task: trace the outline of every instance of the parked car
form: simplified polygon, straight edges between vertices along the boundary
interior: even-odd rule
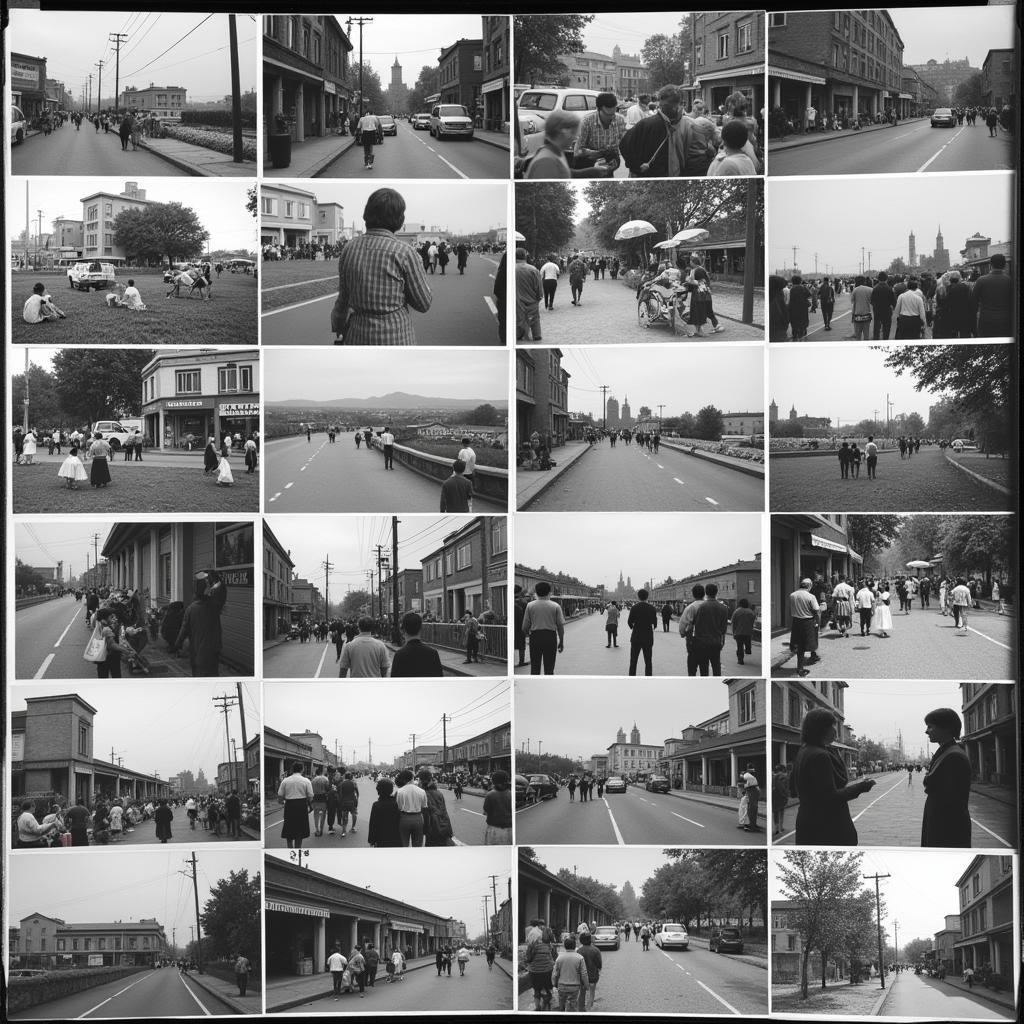
[[[472,139],[474,134],[474,122],[467,109],[460,104],[437,104],[432,108],[430,116],[430,134],[440,141],[450,137],[456,137]]]
[[[742,953],[744,948],[743,940],[740,930],[734,927],[722,927],[713,929],[709,938],[709,948],[711,952],[718,953],[727,952]]]
[[[954,451],[958,453],[965,451],[978,451],[976,442],[969,438],[956,438],[951,441],[950,448]]]
[[[529,785],[534,792],[534,799],[539,800],[552,799],[557,798],[558,792],[558,785],[551,777],[545,774],[533,774],[528,777]]]
[[[287,640],[300,639],[300,627],[297,625],[291,625],[289,629]]]
[[[515,805],[517,808],[535,802],[532,792],[529,781],[524,775],[516,774],[514,778],[515,792]]]
[[[609,949],[617,951],[620,949],[620,936],[618,928],[613,925],[611,926],[599,926],[594,932],[592,936],[592,944],[599,949]]]
[[[654,937],[655,945],[662,949],[675,947],[684,950],[688,950],[688,934],[686,930],[681,924],[674,922],[666,922],[657,926]]]
[[[67,273],[69,287],[85,291],[92,289],[98,290],[112,287],[116,280],[116,271],[113,264],[95,261],[80,261],[68,268]]]
[[[397,123],[392,115],[386,114],[380,116],[382,128],[382,134],[385,135],[397,136]]]
[[[414,130],[426,130],[430,131],[431,127],[431,114],[428,112],[422,112],[414,115],[411,120],[411,125]]]
[[[955,127],[957,122],[956,116],[950,108],[946,107],[937,108],[931,115],[930,123],[931,127]]]
[[[19,144],[24,141],[27,129],[27,121],[21,109],[17,106],[12,104],[9,108],[10,124],[10,140],[12,145]]]
[[[658,792],[667,793],[670,789],[670,783],[668,778],[660,775],[655,775],[648,778],[645,784],[645,790],[649,792]]]
[[[626,783],[624,779],[620,777],[611,777],[606,781],[604,789],[605,793],[617,792],[622,793],[626,793]]]
[[[107,420],[105,421],[97,421],[91,424],[90,430],[92,434],[101,433],[103,438],[109,445],[112,451],[116,452],[123,446],[129,437],[134,438],[135,432],[135,426],[129,427],[118,421]]]
[[[524,91],[519,98],[517,113],[520,131],[523,137],[523,144],[528,154],[536,151],[543,143],[544,122],[553,110],[566,110],[582,115],[596,109],[596,99],[599,93],[595,90],[573,88],[535,87]]]

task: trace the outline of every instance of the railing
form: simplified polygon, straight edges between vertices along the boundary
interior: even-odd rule
[[[395,444],[394,449],[394,459],[413,471],[442,483],[450,476],[453,459],[420,451],[405,445]],[[508,500],[508,470],[495,467],[476,465],[473,482],[474,495],[505,506]],[[379,443],[375,443],[374,447],[379,447]]]
[[[431,622],[424,622],[419,637],[428,645],[452,650],[463,651],[467,648],[464,639],[465,625],[460,622],[449,623]],[[479,642],[479,656],[505,660],[507,656],[507,625],[488,625],[484,624],[480,627],[485,639]]]

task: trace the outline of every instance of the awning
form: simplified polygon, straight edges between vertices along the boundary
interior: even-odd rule
[[[497,78],[484,83],[481,90],[482,94],[486,94],[497,91],[507,87],[508,83],[507,78]]]
[[[263,55],[263,64],[265,68],[268,65],[286,72],[295,77],[300,78],[317,85],[323,88],[325,80],[321,77],[299,69],[270,57]]]
[[[719,80],[749,76],[762,76],[764,73],[764,63],[752,65],[716,72],[701,75],[694,83],[696,87],[705,81]]]
[[[899,93],[898,96],[899,99],[904,99],[911,100],[914,98],[912,94],[904,93]]]
[[[330,912],[325,908],[315,908],[299,904],[278,901],[267,899],[265,902],[265,909],[269,911],[273,911],[325,918],[330,918]]]
[[[786,69],[769,66],[768,71],[769,77],[773,77],[812,84],[825,85],[827,80],[824,78]]]
[[[850,553],[846,545],[811,534],[810,537],[812,547],[838,552],[844,554]]]
[[[392,919],[389,926],[394,930],[396,930],[419,933],[423,933],[425,929],[423,925],[402,921]]]

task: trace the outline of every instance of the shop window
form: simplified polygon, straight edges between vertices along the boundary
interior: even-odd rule
[[[769,20],[769,28],[782,28],[786,27],[787,21],[787,14],[780,12],[774,12],[768,14]],[[838,14],[836,14],[834,19],[838,20]]]
[[[215,532],[215,566],[219,570],[243,566],[252,566],[254,562],[254,535],[252,523],[234,523],[222,526],[218,525]]]

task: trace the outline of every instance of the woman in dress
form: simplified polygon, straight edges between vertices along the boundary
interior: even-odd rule
[[[37,440],[34,430],[30,429],[25,435],[23,441],[22,453],[24,458],[23,465],[34,465],[34,459],[37,449]]]
[[[101,627],[101,635],[107,651],[107,656],[104,661],[96,663],[98,678],[121,678],[121,654],[129,655],[133,653],[131,648],[122,643],[122,632],[121,625],[113,608],[107,606],[97,609],[93,621]]]
[[[454,832],[443,795],[439,790],[436,782],[429,772],[422,772],[418,778],[427,795],[427,806],[424,812],[425,847],[441,847],[453,845]]]
[[[88,450],[88,456],[92,461],[89,480],[92,487],[105,487],[112,481],[109,469],[109,461],[111,454],[111,449],[109,443],[103,439],[102,433],[97,431]]]
[[[311,783],[302,773],[302,763],[295,760],[292,764],[292,773],[281,781],[278,791],[278,800],[284,807],[284,814],[281,837],[286,840],[289,849],[301,849],[303,839],[308,838],[310,834],[309,815],[312,809],[314,795]]]
[[[154,812],[154,818],[156,829],[156,837],[160,842],[165,844],[168,840],[172,838],[171,827],[171,822],[173,819],[173,812],[166,798],[160,798],[158,805]]]
[[[949,588],[947,578],[944,576],[941,580],[939,586],[939,606],[941,615],[945,617],[948,613],[948,606]]]
[[[78,483],[89,478],[78,455],[78,447],[72,447],[58,471],[58,478],[65,480],[66,489],[78,489]]]
[[[891,597],[888,581],[883,580],[880,584],[876,597],[871,626],[872,631],[877,630],[880,637],[888,638],[893,630],[893,623],[890,605]]]
[[[922,822],[921,847],[971,847],[971,818],[968,804],[971,791],[972,769],[968,755],[957,741],[961,734],[962,722],[957,712],[949,708],[939,708],[928,713],[924,719],[928,741],[938,745],[922,781],[926,796]]]

